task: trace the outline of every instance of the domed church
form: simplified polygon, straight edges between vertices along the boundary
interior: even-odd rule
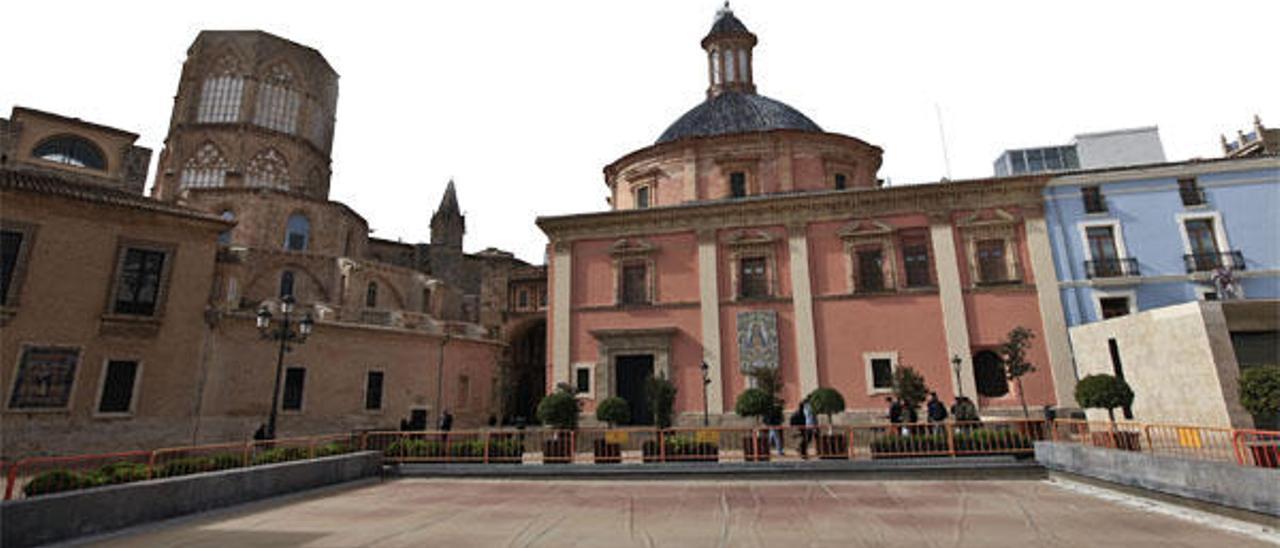
[[[883,150],[858,138],[828,131],[797,109],[759,93],[753,64],[759,39],[726,3],[700,44],[707,61],[707,97],[674,121],[650,146],[626,154],[603,169],[611,211],[539,218],[538,224],[549,237],[546,389],[566,382],[576,389],[588,413],[603,398],[617,396],[627,400],[634,423],[651,422],[643,385],[649,376],[663,376],[675,382],[677,423],[700,423],[705,413],[720,423],[734,423],[733,401],[749,384],[748,371],[776,367],[784,382],[783,395],[789,410],[817,387],[836,388],[850,407],[837,421],[857,421],[881,416],[895,368],[912,366],[943,399],[967,394],[988,414],[1013,413],[1023,395],[1029,405],[1073,405],[1068,390],[1073,380],[1057,296],[1040,194],[1044,177],[1016,177],[883,188],[877,176]],[[1037,335],[1029,359],[1041,367],[1021,381],[1021,394],[999,374],[998,344],[1014,326],[1026,326]]]

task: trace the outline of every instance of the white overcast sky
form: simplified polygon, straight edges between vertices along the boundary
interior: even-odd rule
[[[606,209],[602,167],[631,151],[651,144],[669,124],[704,98],[706,70],[700,44],[720,3],[716,0],[361,2],[282,1],[146,2],[61,1],[8,3],[0,36],[0,108],[28,106],[131,130],[159,157],[186,48],[200,29],[261,29],[319,49],[340,75],[331,198],[349,204],[368,219],[376,237],[427,241],[429,219],[448,180],[455,177],[468,226],[467,251],[498,247],[540,264],[546,239],[534,225],[535,217]],[[993,160],[1005,149],[1067,142],[1078,133],[1157,124],[1169,160],[1220,156],[1218,135],[1248,128],[1255,113],[1272,126],[1280,125],[1280,71],[1271,66],[1280,2],[966,1],[908,2],[735,0],[732,9],[761,40],[755,51],[755,79],[760,92],[798,108],[827,130],[855,136],[885,149],[881,176],[896,185],[935,181],[946,174],[935,106],[941,109],[953,179],[989,176]]]

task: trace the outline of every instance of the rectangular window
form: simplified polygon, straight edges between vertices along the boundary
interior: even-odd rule
[[[1075,146],[1069,146],[1067,147],[1063,147],[1062,152],[1064,168],[1068,170],[1074,170],[1080,167]]]
[[[1181,199],[1184,206],[1192,206],[1201,205],[1205,203],[1203,191],[1199,186],[1195,178],[1178,179],[1179,191]]]
[[[1191,250],[1191,262],[1196,271],[1211,271],[1217,268],[1221,262],[1212,219],[1207,218],[1185,220],[1185,230]]]
[[[904,244],[903,250],[907,287],[926,287],[931,285],[928,245],[923,242],[909,242]]]
[[[647,264],[629,264],[623,266],[622,277],[621,298],[622,304],[648,304],[650,300],[648,295],[647,278]]]
[[[381,410],[383,405],[382,403],[383,393],[384,373],[380,371],[371,371],[367,373],[365,404],[365,410]]]
[[[1013,174],[1021,174],[1027,172],[1027,168],[1024,151],[1010,151],[1010,157]]]
[[[732,172],[730,175],[730,198],[741,198],[747,196],[746,174],[742,172]]]
[[[648,208],[650,205],[650,189],[646,186],[636,188],[635,196],[636,208]]]
[[[1119,297],[1103,297],[1099,299],[1102,317],[1103,319],[1107,319],[1127,315],[1130,313],[1130,302],[1129,297],[1125,296]]]
[[[137,361],[121,361],[111,360],[107,364],[98,411],[100,413],[126,413],[130,412],[138,366]]]
[[[9,301],[9,295],[17,269],[17,265],[25,233],[12,230],[2,230],[0,234],[0,306],[6,305]]]
[[[1038,173],[1044,171],[1045,169],[1043,158],[1043,152],[1041,149],[1025,150],[1027,158],[1027,171],[1031,173]]]
[[[133,248],[126,248],[120,270],[113,309],[114,313],[144,316],[151,316],[155,314],[161,288],[161,283],[166,255],[163,251]]]
[[[861,249],[857,251],[858,273],[858,292],[870,292],[881,291],[885,289],[883,270],[883,256],[880,247]]]
[[[1084,207],[1086,213],[1103,213],[1107,211],[1105,203],[1099,187],[1095,185],[1081,188]]]
[[[11,409],[53,409],[64,408],[68,406],[80,353],[79,347],[23,347],[8,406]]]
[[[980,283],[997,283],[1007,281],[1008,275],[1005,254],[1005,241],[1001,239],[989,239],[977,242],[976,247]]]
[[[847,178],[845,174],[841,173],[837,173],[834,177],[834,181],[835,189],[840,190],[846,189],[847,185]]]
[[[306,372],[305,368],[295,367],[288,367],[285,372],[285,383],[282,398],[282,410],[289,410],[298,411],[302,409],[304,387]]]
[[[872,380],[872,388],[875,390],[891,390],[893,386],[892,373],[892,361],[888,358],[873,358],[870,362],[871,366]]]
[[[761,298],[769,296],[768,287],[766,258],[761,257],[740,258],[739,266],[740,298]]]
[[[1093,226],[1086,228],[1086,236],[1091,254],[1092,268],[1091,277],[1114,277],[1122,275],[1121,267],[1112,226]]]
[[[584,367],[578,367],[575,372],[575,389],[577,393],[590,393],[591,385],[591,369]]]

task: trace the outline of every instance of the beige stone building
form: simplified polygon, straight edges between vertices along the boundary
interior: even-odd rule
[[[150,151],[133,145],[133,133],[20,107],[0,123],[0,218],[4,231],[0,369],[5,388],[3,459],[41,453],[79,453],[246,439],[267,419],[273,396],[279,398],[278,436],[434,426],[445,409],[453,413],[455,427],[477,426],[504,414],[514,382],[509,338],[538,336],[526,326],[545,300],[545,274],[503,250],[463,253],[464,220],[452,182],[431,221],[432,242],[416,244],[369,238],[369,221],[345,205],[329,199],[330,160],[337,96],[337,74],[316,50],[258,31],[202,31],[188,51],[150,198],[142,194]],[[278,343],[262,338],[254,323],[259,310],[269,310],[279,322],[284,296],[296,299],[295,321],[309,314],[315,321],[312,336],[285,355],[277,382]]]
[[[1280,342],[1280,302],[1273,300],[1249,300],[1245,301],[1197,301],[1140,312],[1071,328],[1070,335],[1080,376],[1107,374],[1124,378],[1135,393],[1133,405],[1122,413],[1125,417],[1144,422],[1199,425],[1229,428],[1254,428],[1255,420],[1239,403],[1239,379],[1243,368],[1267,364]],[[1091,420],[1107,420],[1106,410],[1087,410]],[[1272,428],[1276,425],[1256,425]]]

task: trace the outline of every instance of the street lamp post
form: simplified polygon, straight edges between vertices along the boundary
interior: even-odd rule
[[[266,439],[275,439],[277,416],[284,355],[292,349],[292,345],[299,345],[304,343],[311,333],[314,322],[309,312],[301,320],[294,324],[293,312],[295,301],[292,295],[287,295],[280,301],[281,322],[275,327],[271,326],[272,315],[265,305],[258,310],[256,324],[262,339],[278,341],[279,345],[272,400],[267,428],[265,433]]]
[[[709,375],[709,366],[704,360],[700,367],[702,377],[704,408],[704,415],[703,419],[704,427],[709,425],[708,387],[711,382]]]
[[[956,380],[956,388],[958,396],[964,397],[960,374],[963,359],[957,354],[952,356],[951,362]]]

